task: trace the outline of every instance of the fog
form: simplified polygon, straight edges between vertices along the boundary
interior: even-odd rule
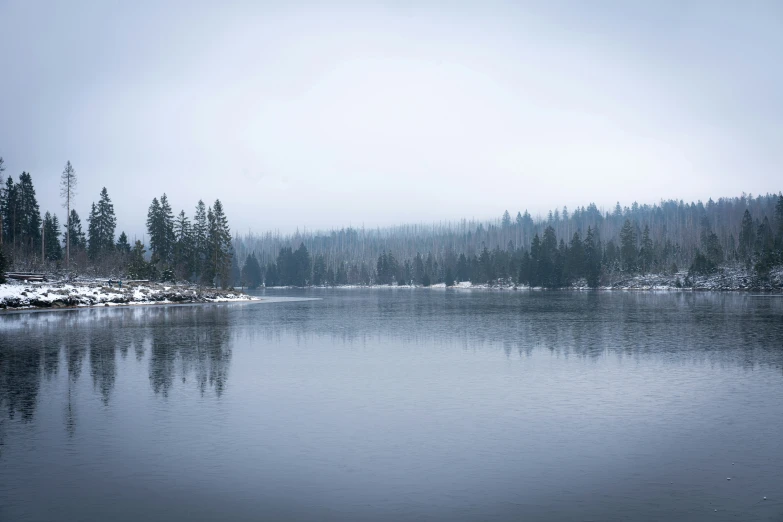
[[[63,214],[56,183],[67,159],[73,163],[80,181],[75,207],[84,218],[104,185],[114,201],[120,230],[141,236],[150,199],[166,192],[175,210],[191,214],[198,199],[223,201],[234,231],[291,230],[497,217],[506,209],[544,213],[551,208],[596,203],[603,207],[672,198],[692,200],[780,190],[783,144],[783,6],[780,2],[598,3],[380,3],[359,7],[346,3],[317,8],[307,4],[174,2],[35,2],[0,1],[0,150],[9,174],[31,171],[42,209]]]

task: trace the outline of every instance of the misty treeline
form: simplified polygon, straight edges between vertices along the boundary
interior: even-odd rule
[[[764,277],[773,266],[783,264],[783,194],[743,195],[739,197],[692,203],[670,200],[652,205],[615,206],[611,211],[603,211],[593,204],[570,211],[565,207],[535,219],[526,211],[511,215],[507,210],[500,219],[489,222],[465,221],[432,225],[407,225],[367,230],[350,228],[323,233],[298,233],[286,236],[270,233],[262,235],[251,234],[234,238],[234,249],[243,261],[240,283],[249,286],[347,284],[428,284],[468,281],[479,284],[514,283],[534,286],[559,287],[582,281],[593,287],[611,283],[614,279],[641,273],[674,273],[686,268],[690,274],[708,274],[723,266],[741,266]]]
[[[7,268],[22,271],[66,271],[69,275],[82,274],[168,281],[188,281],[211,285],[230,286],[238,277],[239,269],[233,259],[230,228],[220,199],[209,207],[199,200],[192,219],[183,211],[175,216],[165,194],[153,199],[148,209],[146,227],[149,246],[138,240],[131,242],[125,232],[117,233],[115,210],[107,189],[103,187],[86,216],[86,228],[78,211],[71,207],[77,184],[76,171],[68,161],[59,180],[65,213],[61,221],[54,211],[41,214],[31,174],[23,171],[15,181],[12,175],[3,180],[4,164],[0,156],[0,283]]]

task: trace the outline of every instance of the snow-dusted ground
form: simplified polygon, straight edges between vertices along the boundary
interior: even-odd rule
[[[10,282],[0,285],[0,309],[51,308],[99,306],[220,302],[256,300],[260,299],[234,291],[227,291],[176,285],[163,285],[154,283],[134,284],[124,284],[122,289],[118,288],[116,283],[111,287],[100,282],[70,283],[34,283]]]
[[[755,272],[735,267],[724,267],[709,275],[689,277],[687,271],[681,271],[675,274],[638,274],[625,276],[617,273],[609,281],[602,281],[601,290],[689,290],[712,291],[741,291],[745,290],[762,291],[783,291],[783,267],[774,268],[767,278],[760,278]],[[531,289],[531,287],[501,281],[494,285],[459,282],[450,288],[460,290],[474,289],[495,290]],[[403,289],[422,288],[414,285],[339,285],[338,288]],[[565,289],[588,289],[587,281],[583,279],[575,282]],[[435,290],[447,288],[444,282],[427,287]]]

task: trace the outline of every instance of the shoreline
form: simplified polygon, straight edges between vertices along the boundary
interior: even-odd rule
[[[656,291],[679,292],[750,292],[783,293],[783,267],[776,267],[764,279],[748,269],[733,267],[724,267],[711,274],[701,275],[689,275],[687,271],[682,271],[672,274],[637,274],[624,276],[617,274],[607,283],[594,288],[589,287],[586,280],[582,279],[566,286],[551,288],[537,286],[519,285],[507,281],[494,284],[473,284],[469,282],[460,282],[448,287],[443,282],[426,287],[419,285],[347,285],[294,287],[278,286],[267,288],[274,289],[296,288],[373,289],[432,289],[508,291]]]
[[[261,301],[263,299],[234,290],[209,289],[175,284],[165,285],[159,283],[129,284],[122,288],[108,286],[96,281],[87,281],[74,283],[8,283],[0,285],[0,313],[19,311],[92,309],[96,308],[159,305],[182,305]]]

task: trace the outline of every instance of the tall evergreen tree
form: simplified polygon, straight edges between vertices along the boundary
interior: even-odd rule
[[[626,219],[620,232],[620,250],[622,269],[628,272],[634,272],[637,268],[638,253],[636,243],[636,233],[629,219]]]
[[[15,246],[16,240],[16,233],[17,229],[16,224],[17,196],[16,185],[11,175],[6,179],[4,188],[2,191],[2,198],[0,198],[0,215],[2,215],[2,221],[3,225],[2,234],[4,237],[4,244],[11,246]]]
[[[88,221],[88,254],[93,261],[97,261],[116,251],[115,246],[115,240],[114,236],[116,227],[116,219],[113,205],[110,199],[106,188],[102,187],[98,204],[93,203]]]
[[[115,245],[118,252],[122,255],[130,254],[131,250],[131,246],[128,241],[127,234],[123,231],[119,236],[116,245]]]
[[[59,239],[61,233],[59,229],[60,227],[58,217],[47,212],[46,211],[43,222],[44,236],[43,238],[44,244],[45,259],[51,261],[58,261],[62,259],[62,248]]]
[[[86,238],[82,228],[81,220],[76,210],[72,209],[69,218],[64,239],[65,241],[66,250],[70,249],[73,253],[87,249],[86,248]]]
[[[567,267],[569,279],[579,279],[585,276],[585,254],[583,241],[578,231],[574,233],[569,245]]]
[[[232,250],[230,228],[219,198],[207,211],[208,230],[207,239],[207,251],[209,255],[207,263],[208,268],[206,272],[209,281],[215,281],[222,286],[228,286],[231,264]]]
[[[194,253],[193,261],[195,265],[194,271],[200,279],[206,267],[206,262],[208,255],[207,239],[209,226],[206,207],[203,201],[199,200],[197,204],[193,222],[193,233],[192,233]]]
[[[654,254],[653,242],[650,236],[649,226],[645,224],[642,236],[641,245],[639,252],[639,259],[643,274],[646,273],[652,269]]]
[[[137,240],[134,245],[130,255],[130,259],[128,267],[128,276],[132,279],[145,279],[149,277],[149,266],[145,259],[145,255],[146,251],[144,246],[141,241]]]
[[[159,200],[154,198],[148,210],[147,221],[147,231],[148,229],[150,247],[153,252],[152,262],[155,264],[159,263],[165,266],[169,266],[173,261],[174,248],[176,241],[176,237],[174,227],[174,218],[171,207],[168,201],[166,194],[164,193]]]
[[[6,283],[5,274],[8,263],[4,251],[4,247],[0,244],[0,284]]]
[[[600,250],[591,227],[589,227],[584,242],[585,274],[589,288],[595,288],[599,286],[601,265],[601,257]]]
[[[98,216],[98,230],[100,241],[100,246],[101,254],[107,254],[114,251],[115,242],[116,218],[113,205],[110,199],[106,188],[104,186],[100,193],[100,198],[97,206]]]
[[[782,261],[783,261],[783,194],[779,194],[775,209],[775,218],[777,225],[776,242],[776,246]]]
[[[98,217],[96,203],[92,203],[90,213],[88,217],[88,226],[87,237],[88,245],[87,250],[89,258],[94,261],[98,258],[101,250],[101,245],[100,236],[98,230]]]
[[[193,228],[184,211],[181,211],[177,217],[174,224],[174,231],[175,239],[173,255],[173,259],[174,265],[179,277],[188,279],[193,275],[196,270],[197,265],[195,261],[196,252],[195,247],[194,240]]]
[[[755,233],[753,220],[749,210],[745,209],[740,227],[738,251],[741,258],[746,261],[749,261],[753,253],[755,242]]]
[[[28,253],[37,252],[40,247],[41,225],[41,217],[36,195],[31,176],[28,172],[24,172],[19,176],[19,181],[16,187],[16,201],[15,220],[17,229],[16,231],[19,235],[19,245],[23,247]]]
[[[241,278],[249,288],[254,289],[259,287],[262,282],[262,272],[261,267],[254,253],[250,253],[247,257],[243,266]]]

